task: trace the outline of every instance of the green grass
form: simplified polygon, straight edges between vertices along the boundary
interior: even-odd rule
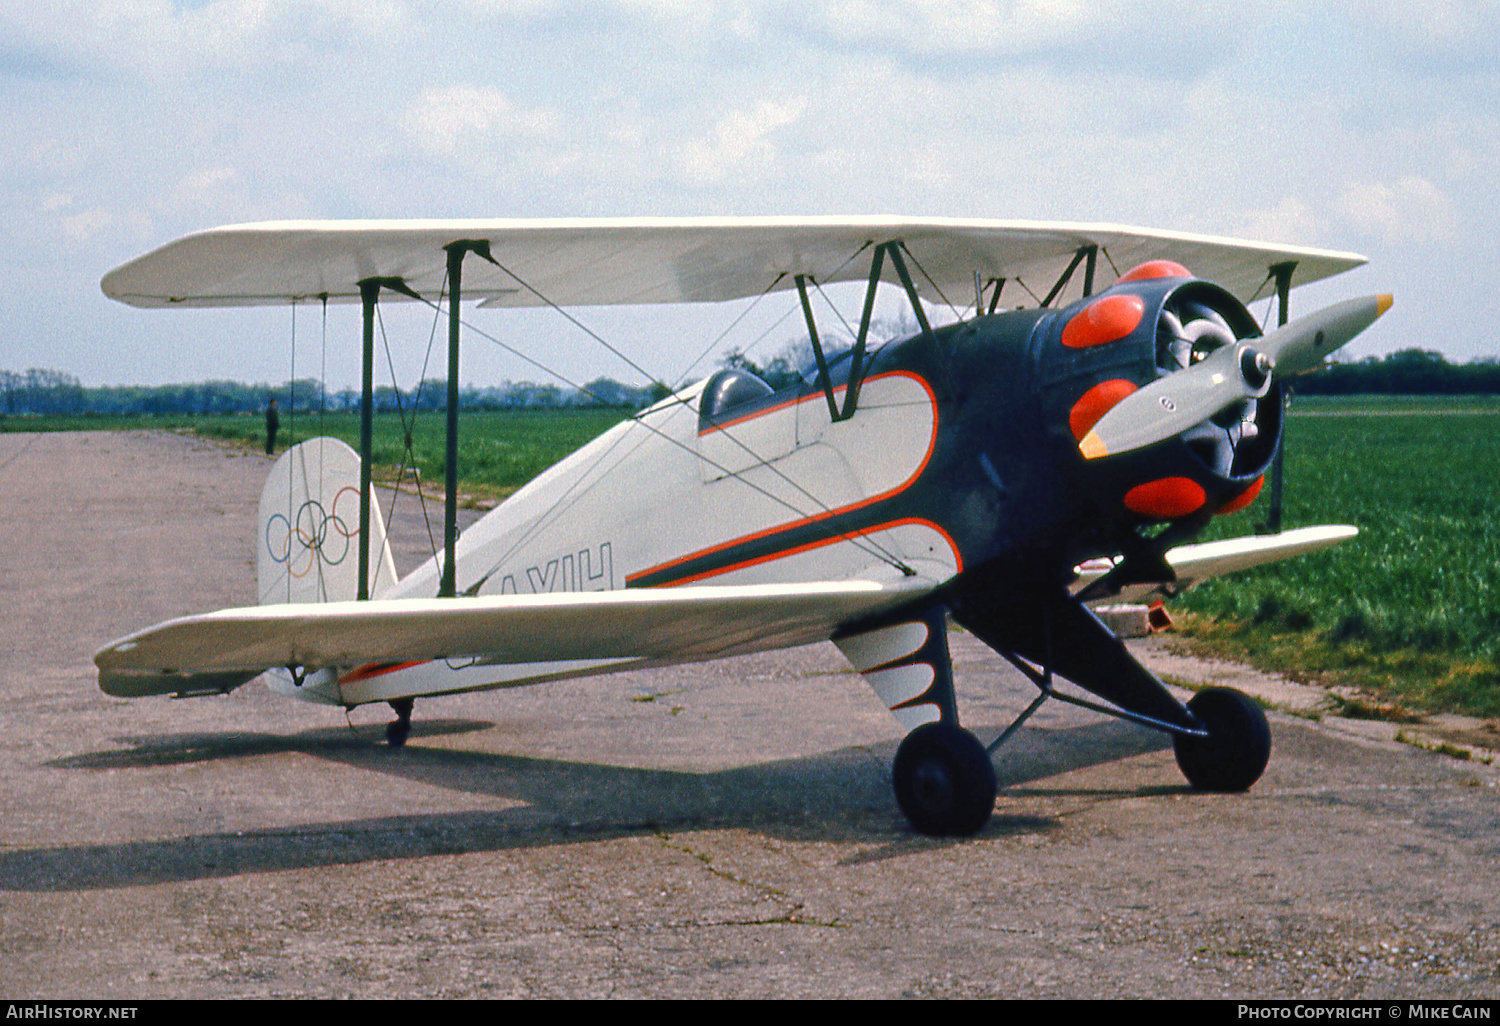
[[[1285,526],[1347,522],[1360,527],[1361,536],[1330,551],[1211,581],[1178,599],[1175,606],[1191,613],[1182,623],[1184,633],[1226,654],[1245,657],[1266,668],[1363,686],[1387,701],[1420,710],[1450,709],[1480,715],[1500,715],[1500,419],[1487,410],[1500,410],[1497,398],[1300,397],[1287,427]],[[1267,513],[1265,495],[1246,511],[1216,522],[1205,538],[1247,534]]]
[[[458,465],[461,490],[478,500],[504,497],[568,454],[625,418],[625,411],[610,409],[469,411],[461,414]],[[0,417],[0,431],[138,430],[145,429],[190,431],[201,436],[257,448],[264,447],[264,422],[260,416],[221,416],[39,417]],[[445,415],[425,412],[413,421],[412,449],[423,483],[441,489],[445,478]],[[282,415],[277,450],[320,433],[339,438],[357,449],[360,426],[357,413],[330,413],[320,421],[315,414]],[[406,457],[401,418],[392,413],[375,416],[372,442],[373,474],[379,480],[392,480]]]
[[[1363,413],[1417,412],[1493,411],[1500,414],[1500,395],[1360,395],[1338,396],[1311,395],[1295,397],[1294,416]]]

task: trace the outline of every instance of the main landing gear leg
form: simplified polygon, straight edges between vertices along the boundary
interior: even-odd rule
[[[386,726],[386,741],[391,748],[398,749],[404,746],[409,736],[411,728],[411,718],[414,702],[412,698],[390,700],[389,704],[398,717]]]
[[[913,727],[899,746],[891,769],[897,804],[916,830],[929,834],[967,836],[981,830],[993,812],[997,787],[993,768],[984,747],[973,734],[959,726],[947,640],[946,609],[938,605],[890,623],[834,640],[903,724]]]

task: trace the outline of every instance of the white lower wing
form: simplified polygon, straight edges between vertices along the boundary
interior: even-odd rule
[[[1176,580],[1167,584],[1141,584],[1126,587],[1110,602],[1134,602],[1156,595],[1176,594],[1212,577],[1315,552],[1356,536],[1359,529],[1349,525],[1320,525],[1291,530],[1272,535],[1255,535],[1177,547],[1166,552],[1166,558],[1176,574]],[[1075,591],[1106,573],[1112,564],[1107,560],[1098,560],[1080,567]]]
[[[687,662],[827,640],[840,627],[922,596],[931,585],[850,581],[783,585],[701,587],[445,599],[356,601],[235,608],[168,621],[111,643],[95,654],[102,691],[120,697],[229,690],[272,667],[340,667],[439,659],[476,660],[490,665],[568,660]]]

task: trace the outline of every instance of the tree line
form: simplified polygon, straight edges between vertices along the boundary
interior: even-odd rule
[[[1465,363],[1450,363],[1439,353],[1415,348],[1402,350],[1380,357],[1370,357],[1354,362],[1333,364],[1317,372],[1297,377],[1293,385],[1299,394],[1343,395],[1356,394],[1446,395],[1483,394],[1500,394],[1500,359],[1483,358]]]
[[[84,386],[76,376],[58,370],[32,369],[22,372],[0,370],[0,415],[213,415],[262,413],[272,397],[281,409],[299,413],[358,410],[360,394],[355,389],[327,390],[316,378],[303,378],[276,386],[225,381],[150,386],[138,385]],[[1377,357],[1332,365],[1294,379],[1299,394],[1382,394],[1429,395],[1500,394],[1500,360],[1489,358],[1454,364],[1432,350],[1408,349]],[[460,390],[461,410],[557,409],[591,407],[638,409],[665,396],[662,386],[634,386],[601,377],[579,388],[522,381],[489,386],[467,385]],[[446,381],[429,378],[409,390],[382,385],[373,391],[377,411],[446,410]],[[805,358],[789,350],[758,365],[736,350],[721,363],[760,373],[779,389],[801,377],[811,362],[810,349]]]
[[[222,415],[262,413],[272,398],[281,410],[297,413],[358,410],[361,394],[355,389],[327,390],[316,378],[305,378],[275,386],[224,381],[150,386],[140,385],[83,386],[76,376],[57,370],[33,369],[22,372],[0,370],[0,415]],[[460,391],[461,410],[553,409],[593,407],[641,408],[665,394],[659,386],[635,386],[600,377],[578,389],[530,382],[507,382],[493,386],[464,386]],[[447,381],[429,378],[409,390],[382,385],[372,392],[377,411],[446,410]]]

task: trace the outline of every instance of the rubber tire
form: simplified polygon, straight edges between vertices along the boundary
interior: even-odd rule
[[[1210,736],[1203,738],[1174,734],[1174,751],[1181,770],[1194,789],[1216,792],[1240,792],[1246,790],[1260,778],[1269,760],[1271,748],[1271,734],[1264,713],[1258,704],[1242,693],[1229,688],[1211,688],[1200,691],[1186,706],[1208,729]]]
[[[997,789],[993,766],[983,746],[973,734],[949,723],[928,723],[911,731],[898,748],[892,768],[893,782],[897,804],[916,830],[936,836],[969,836],[979,832],[993,813]]]
[[[406,744],[411,730],[411,724],[409,719],[398,719],[387,724],[385,732],[386,742],[391,749],[400,749]]]

